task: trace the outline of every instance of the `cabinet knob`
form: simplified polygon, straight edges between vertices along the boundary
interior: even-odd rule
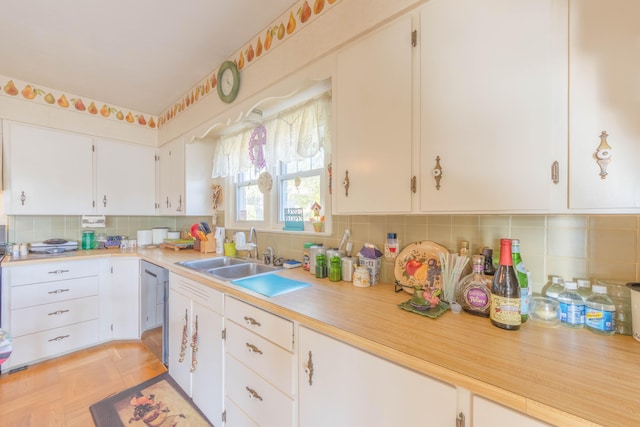
[[[612,149],[609,145],[607,141],[608,135],[606,131],[602,131],[600,135],[600,143],[594,155],[596,162],[600,168],[600,174],[601,179],[606,179],[608,174],[607,169],[608,166],[611,161],[612,153],[611,154]]]
[[[183,328],[181,344],[178,363],[182,363],[184,361],[188,339],[187,326],[188,328],[188,311],[189,310],[185,309],[185,318]]]
[[[69,312],[68,308],[67,310],[58,310],[47,314],[50,316],[53,316],[63,314]]]
[[[350,184],[349,173],[347,169],[345,172],[345,177],[343,181],[343,185],[345,190],[345,197],[348,197]]]
[[[103,205],[106,209],[107,205],[107,197],[108,196],[104,195],[103,200]]]
[[[48,340],[48,342],[60,341],[69,337],[69,335],[62,335]]]
[[[248,391],[250,399],[256,399],[262,401],[263,399],[255,390],[247,386],[244,388]]]
[[[262,355],[263,353],[258,347],[253,344],[249,343],[245,343],[245,345],[250,353],[254,353]]]
[[[68,289],[55,289],[57,290],[49,291],[48,290],[48,294],[58,294],[62,293],[67,292],[70,290]]]
[[[465,416],[463,412],[460,412],[456,418],[456,427],[465,427]]]
[[[308,382],[310,386],[312,385],[314,369],[312,357],[312,353],[310,350],[308,353],[308,360],[305,367],[304,371],[308,376]]]
[[[21,205],[24,206],[26,200],[26,196],[24,192],[25,191],[22,191],[20,197]]]
[[[436,182],[436,189],[439,190],[440,188],[440,181],[442,177],[443,173],[442,166],[441,168],[440,162],[440,158],[438,155],[435,160],[436,160],[436,164],[432,172],[433,177]]]
[[[261,326],[261,324],[259,322],[252,318],[247,316],[244,316],[244,319],[247,325],[254,326]]]

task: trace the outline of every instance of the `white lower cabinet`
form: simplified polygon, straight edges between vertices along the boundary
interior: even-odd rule
[[[111,338],[121,340],[140,338],[140,312],[139,303],[140,299],[139,270],[140,263],[138,257],[133,257],[121,258],[112,258],[111,267],[111,281],[110,285],[111,299]]]
[[[547,424],[521,413],[479,396],[472,396],[472,422],[467,424],[476,427],[513,426],[524,427],[534,427],[549,426]]]
[[[225,360],[226,368],[225,389],[227,410],[226,415],[226,425],[231,427],[242,426],[280,427],[295,426],[295,404],[296,386],[294,378],[293,322],[233,298],[226,297],[226,329]]]
[[[217,426],[222,425],[223,403],[223,344],[222,333],[224,325],[224,297],[221,292],[170,272],[169,281],[170,292],[168,325],[169,331],[169,374],[193,400],[200,410],[206,415],[210,422]]]
[[[304,327],[299,327],[298,371],[299,427],[326,426],[338,427],[379,426],[456,426],[457,392],[455,387],[430,378],[394,364]]]

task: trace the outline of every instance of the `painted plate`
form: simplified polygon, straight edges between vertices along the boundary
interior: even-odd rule
[[[398,255],[395,261],[394,275],[397,282],[402,285],[404,290],[412,295],[416,286],[442,289],[442,272],[440,260],[440,254],[447,256],[450,254],[446,248],[432,241],[422,241],[407,245]]]

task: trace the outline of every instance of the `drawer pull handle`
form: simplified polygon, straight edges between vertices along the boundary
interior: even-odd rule
[[[179,356],[179,363],[182,363],[184,361],[186,349],[188,341],[187,327],[188,321],[188,312],[186,308],[185,311],[185,321],[183,327],[182,339],[181,344]]]
[[[314,369],[312,357],[312,353],[310,350],[308,353],[308,361],[306,365],[304,370],[305,372],[308,376],[308,382],[311,387],[312,384]]]
[[[68,289],[55,289],[57,290],[49,291],[48,294],[58,294],[62,293],[67,292],[70,290]]]
[[[61,274],[69,272],[69,270],[59,269],[58,270],[50,271],[49,270],[48,274]]]
[[[254,345],[249,343],[245,343],[246,347],[247,347],[249,352],[252,353],[256,353],[262,355],[263,353],[258,347]]]
[[[56,341],[60,341],[64,339],[69,337],[69,335],[62,335],[64,336],[60,336],[47,340],[50,342]]]
[[[198,350],[198,316],[196,315],[195,319],[194,332],[192,336],[192,341],[190,345],[192,349],[192,364],[190,370],[191,373],[195,372],[197,363],[198,363],[196,354]]]
[[[58,310],[47,314],[50,316],[54,315],[58,315],[63,314],[69,312],[69,310]]]
[[[256,391],[251,388],[247,386],[245,387],[249,394],[249,396],[252,400],[254,398],[259,400],[262,401],[263,401],[263,399]]]
[[[244,319],[247,324],[253,326],[261,326],[261,324],[259,322],[252,318],[247,316],[244,316]]]

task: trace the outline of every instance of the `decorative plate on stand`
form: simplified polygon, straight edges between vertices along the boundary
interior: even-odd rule
[[[448,257],[449,253],[445,247],[432,241],[420,241],[406,246],[398,255],[395,261],[394,275],[396,280],[397,285],[401,286],[408,293],[413,294],[415,287],[422,287],[442,289],[442,270],[440,262],[440,252]]]
[[[260,174],[258,178],[258,188],[260,192],[264,194],[270,192],[272,188],[273,182],[272,176],[269,172],[265,171]]]

